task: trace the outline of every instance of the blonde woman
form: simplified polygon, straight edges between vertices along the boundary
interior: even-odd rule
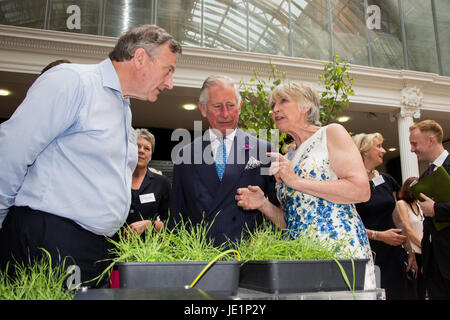
[[[381,287],[385,289],[386,295],[386,299],[407,299],[406,280],[406,269],[404,264],[407,259],[406,253],[402,246],[405,242],[407,237],[401,234],[402,230],[397,228],[394,223],[392,217],[393,213],[396,208],[396,192],[400,191],[400,186],[393,177],[386,173],[380,172],[376,168],[382,164],[384,155],[386,152],[382,145],[384,138],[380,133],[374,133],[368,134],[362,133],[354,136],[353,139],[361,154],[367,175],[370,181],[371,191],[371,196],[368,201],[356,204],[356,208],[363,221],[368,236],[370,240],[370,246],[374,253],[375,264],[380,267],[381,275]]]
[[[288,230],[293,238],[313,233],[316,239],[343,244],[340,249],[343,255],[350,252],[356,257],[369,259],[366,277],[366,288],[373,288],[375,284],[371,252],[364,226],[355,208],[354,203],[365,201],[371,196],[368,181],[361,158],[346,129],[341,124],[332,124],[322,127],[319,121],[320,100],[316,92],[310,87],[301,83],[293,83],[279,85],[272,92],[269,101],[273,118],[279,130],[288,134],[294,139],[296,148],[289,158],[277,153],[268,153],[275,159],[270,168],[277,181],[276,190],[281,205],[278,207],[270,203],[258,187],[239,188],[236,196],[237,204],[245,209],[257,209],[269,218],[275,225]]]

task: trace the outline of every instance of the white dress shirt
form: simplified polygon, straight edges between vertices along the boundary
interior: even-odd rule
[[[222,135],[215,134],[218,133],[217,130],[209,128],[211,129],[207,130],[209,131],[209,135],[214,159],[216,158],[216,155],[217,149],[221,143],[221,142],[218,138],[222,138]],[[230,153],[236,131],[236,129],[226,135],[224,140],[227,153],[227,160],[229,157]]]
[[[445,150],[429,165],[434,164],[435,166],[434,170],[438,169],[436,168],[442,166],[445,160],[449,154],[450,153],[446,150]]]

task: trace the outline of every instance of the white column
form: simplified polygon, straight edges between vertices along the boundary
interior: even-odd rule
[[[421,90],[416,87],[407,87],[402,90],[402,95],[401,110],[397,115],[397,119],[399,138],[399,147],[401,164],[402,182],[403,182],[408,178],[412,176],[419,177],[419,169],[417,157],[415,154],[410,151],[411,149],[409,141],[409,127],[415,123],[413,118],[420,119],[420,108],[422,104],[423,98]]]
[[[398,130],[399,136],[399,147],[401,164],[402,182],[403,182],[408,178],[412,176],[419,177],[419,172],[417,156],[409,150],[411,149],[409,141],[409,128],[414,122],[412,116],[401,116],[400,113],[397,117]]]

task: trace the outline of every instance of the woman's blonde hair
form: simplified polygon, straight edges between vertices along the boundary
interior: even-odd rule
[[[275,102],[279,101],[283,98],[287,98],[295,100],[298,104],[299,108],[310,107],[306,120],[310,123],[314,125],[321,126],[319,119],[320,115],[320,99],[318,95],[314,89],[308,85],[303,83],[295,82],[291,82],[286,84],[281,84],[274,88],[270,95],[269,100],[269,106],[272,108]]]
[[[382,135],[380,133],[376,132],[374,133],[368,134],[364,133],[358,134],[352,137],[361,155],[369,150],[373,147],[375,138],[379,140],[380,143],[382,143],[384,139]]]

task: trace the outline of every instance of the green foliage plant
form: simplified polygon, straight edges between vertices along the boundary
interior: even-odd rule
[[[145,233],[141,236],[136,233],[119,234],[118,240],[109,239],[112,245],[111,254],[113,257],[110,264],[98,278],[102,277],[111,270],[116,263],[121,262],[164,262],[193,261],[210,262],[191,285],[192,288],[199,279],[219,258],[227,261],[236,260],[236,256],[241,259],[239,253],[234,250],[227,249],[225,243],[218,246],[214,244],[214,239],[208,236],[208,232],[214,221],[208,224],[204,218],[200,223],[194,224],[189,220],[185,220],[181,217],[174,227],[160,230],[155,230],[154,225],[149,225]]]
[[[348,71],[349,69],[348,61],[340,59],[339,55],[334,55],[332,61],[324,62],[323,74],[319,75],[319,85],[323,86],[324,89],[321,94],[321,100],[322,104],[320,112],[320,121],[322,124],[326,124],[337,117],[340,112],[342,112],[344,107],[348,107],[350,102],[348,97],[354,95],[354,91],[352,87],[354,83],[354,79],[350,75]]]
[[[341,249],[345,244],[345,240],[332,242],[319,239],[314,236],[314,231],[306,232],[295,238],[291,237],[289,231],[280,229],[275,227],[269,222],[265,221],[253,231],[247,231],[245,236],[238,242],[231,243],[230,246],[240,253],[243,261],[258,260],[321,260],[344,259],[349,259],[354,258],[352,254]]]
[[[354,299],[356,299],[355,292],[355,268],[353,260],[356,256],[351,252],[344,249],[348,247],[347,239],[343,239],[331,242],[323,239],[320,240],[316,235],[316,231],[312,229],[295,238],[291,238],[291,233],[287,230],[280,229],[275,227],[268,221],[265,221],[253,231],[247,231],[246,236],[243,236],[239,242],[230,243],[230,246],[240,253],[244,263],[250,261],[278,261],[301,260],[333,260],[339,267],[342,277],[352,294]],[[339,261],[341,259],[350,259],[352,263],[352,268],[353,280],[351,284],[344,269]]]
[[[133,235],[129,236],[119,235],[118,241],[110,240],[113,245],[111,252],[113,256],[113,261],[118,262],[137,262],[141,261],[146,262],[195,261],[208,261],[212,260],[226,250],[224,246],[214,246],[214,240],[206,235],[212,225],[203,220],[198,224],[192,224],[191,221],[180,219],[173,228],[165,228],[159,231],[154,230],[154,225],[149,226],[143,236]]]
[[[52,259],[50,253],[43,249],[44,253],[41,258],[34,261],[25,266],[23,263],[16,263],[13,265],[14,269],[14,276],[8,275],[8,269],[12,265],[8,265],[6,271],[0,273],[0,300],[73,300],[76,293],[76,289],[69,290],[65,288],[64,283],[68,276],[65,265],[65,260],[59,259],[55,265],[52,265]]]
[[[276,147],[282,147],[287,136],[284,132],[280,134],[276,128],[274,121],[271,115],[272,113],[268,101],[271,91],[277,86],[287,80],[285,72],[280,72],[270,59],[269,65],[270,69],[265,79],[258,71],[254,71],[254,76],[249,79],[249,85],[244,81],[240,79],[239,87],[242,98],[241,115],[240,113],[239,127],[261,139],[268,141]]]

